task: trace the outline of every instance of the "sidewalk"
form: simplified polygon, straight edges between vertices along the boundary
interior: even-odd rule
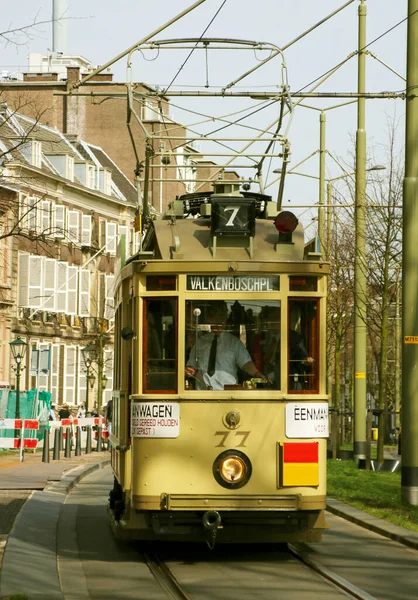
[[[32,515],[37,522],[37,528],[44,529],[45,533],[54,525],[59,515],[61,505],[68,493],[77,482],[94,470],[110,463],[109,451],[97,452],[64,458],[62,451],[60,460],[53,460],[50,452],[50,463],[42,463],[42,450],[35,453],[28,451],[24,453],[24,461],[20,462],[19,452],[0,452],[0,580],[4,580],[6,574],[2,571],[5,548],[15,522],[18,526],[19,519],[18,515],[31,510],[31,505],[39,507],[39,498],[53,494],[55,499],[59,498],[56,516],[50,513],[43,516],[39,513]]]

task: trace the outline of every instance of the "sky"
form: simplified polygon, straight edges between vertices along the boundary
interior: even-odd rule
[[[205,37],[223,37],[267,42],[282,47],[345,4],[348,0],[260,0],[255,3],[249,0],[208,0],[154,38],[161,39],[200,37],[206,29]],[[117,0],[68,0],[68,52],[86,57],[94,64],[103,65],[193,4],[193,0]],[[190,51],[175,50],[158,54],[154,51],[134,54],[132,79],[165,88],[175,78],[171,90],[194,86],[222,86],[267,55],[261,52],[209,53],[206,64],[204,52],[193,54],[177,77],[178,70]],[[355,0],[330,20],[284,51],[290,90],[310,89],[309,85],[349,56],[358,46],[358,12],[359,0]],[[319,149],[319,109],[327,109],[326,149],[341,161],[352,165],[353,145],[357,123],[356,104],[330,109],[347,101],[335,99],[309,100],[304,102],[312,108],[296,108],[288,133],[291,146],[291,168]],[[367,49],[403,77],[406,70],[406,22],[407,0],[367,0]],[[394,120],[398,127],[398,147],[401,152],[404,141],[404,100],[367,100],[366,124],[369,164],[384,163],[389,123]],[[46,53],[52,46],[52,24],[46,23],[30,31],[30,39],[21,39],[22,45],[0,43],[0,71],[25,70],[28,52]],[[0,17],[0,32],[26,25],[34,21],[49,21],[52,13],[52,0],[20,0],[8,5],[7,17]],[[224,99],[185,99],[173,98],[171,116],[186,124],[195,123],[197,119],[177,107],[185,106],[203,114],[226,115],[248,106],[248,100],[232,99],[226,107]],[[372,57],[368,55],[366,84],[367,92],[402,91],[405,87],[405,81]],[[284,197],[287,208],[317,203],[318,187],[316,180],[295,176],[287,176]],[[234,88],[272,91],[281,84],[281,61],[276,59]],[[357,88],[357,60],[355,56],[318,90],[325,92],[355,92]],[[262,128],[278,115],[278,104],[259,112],[245,122],[256,128]],[[319,160],[317,154],[297,170],[316,177],[319,171]],[[124,81],[126,77],[126,58],[111,67],[115,80]],[[326,178],[341,176],[342,171],[332,159],[327,159]],[[269,173],[281,164],[271,161]],[[277,193],[274,185],[265,192]]]

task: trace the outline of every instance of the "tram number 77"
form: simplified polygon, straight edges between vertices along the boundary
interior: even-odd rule
[[[250,434],[250,431],[240,431],[234,432],[226,431],[228,432],[219,431],[215,432],[215,436],[222,436],[222,438],[219,444],[214,447],[225,447],[225,444],[228,437],[232,434],[236,436],[241,436],[242,438],[239,444],[236,445],[236,447],[245,447],[245,443],[247,439]]]

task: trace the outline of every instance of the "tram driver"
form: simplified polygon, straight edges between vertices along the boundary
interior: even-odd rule
[[[209,304],[205,318],[205,324],[210,324],[210,330],[198,334],[195,345],[192,347],[185,371],[186,376],[195,379],[196,389],[203,390],[224,390],[225,385],[238,385],[238,373],[240,369],[251,377],[256,377],[268,381],[263,374],[259,372],[246,348],[239,338],[225,330],[227,318],[227,306],[225,302],[216,300]]]

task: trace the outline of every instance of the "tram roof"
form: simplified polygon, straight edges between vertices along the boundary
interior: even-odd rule
[[[155,258],[159,257],[163,260],[169,260],[175,258],[197,261],[213,261],[213,239],[211,233],[209,218],[192,219],[156,220],[153,224],[155,236],[153,246]],[[279,243],[279,235],[272,220],[257,219],[255,235],[253,241],[252,261],[302,261],[304,257],[304,233],[302,224],[298,225],[292,236],[292,243]],[[217,237],[216,248],[216,260],[249,261],[249,237],[230,237]],[[174,257],[172,250],[177,242],[177,250]]]

